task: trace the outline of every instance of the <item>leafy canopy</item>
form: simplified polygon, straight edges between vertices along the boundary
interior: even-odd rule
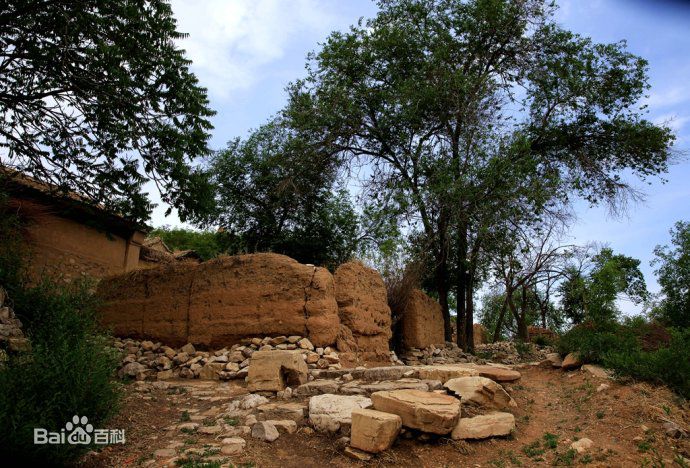
[[[171,7],[166,0],[117,0],[105,2],[96,0],[39,2],[26,0],[9,0],[0,4],[0,146],[0,163],[56,186],[59,191],[76,191],[92,201],[139,221],[147,220],[152,207],[141,186],[146,180],[154,180],[164,202],[178,209],[182,220],[195,220],[212,208],[211,188],[205,175],[189,165],[194,158],[206,155],[213,111],[209,109],[206,91],[189,70],[190,62],[173,42],[185,36],[177,30]]]
[[[216,199],[218,210],[213,219],[232,241],[231,253],[270,251],[290,256],[302,262],[335,267],[349,258],[358,248],[358,218],[345,191],[335,190],[336,174],[332,164],[315,152],[280,119],[275,119],[252,133],[246,140],[234,139],[227,148],[214,154],[209,163],[209,171],[217,188]]]
[[[671,231],[671,246],[657,246],[654,251],[656,258],[652,264],[659,266],[655,272],[658,277],[658,281],[661,287],[662,300],[654,312],[661,319],[669,325],[679,327],[690,327],[690,222],[679,221]]]

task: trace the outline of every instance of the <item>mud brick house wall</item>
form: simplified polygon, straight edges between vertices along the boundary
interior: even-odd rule
[[[140,249],[145,237],[144,229],[129,221],[82,201],[76,196],[61,196],[53,194],[46,186],[26,177],[18,176],[4,183],[2,188],[9,194],[9,206],[24,222],[24,239],[28,246],[26,261],[30,275],[37,278],[46,275],[58,274],[67,281],[84,275],[99,278],[109,275],[130,271],[139,267]]]

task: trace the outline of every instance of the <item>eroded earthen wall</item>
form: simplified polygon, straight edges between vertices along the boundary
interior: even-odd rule
[[[247,336],[307,335],[316,346],[334,345],[340,328],[333,277],[326,269],[301,264],[287,256],[265,253],[219,258],[199,264],[172,264],[153,269],[141,270],[105,279],[99,284],[99,293],[105,303],[102,309],[102,322],[111,327],[116,335],[155,339],[170,345],[190,343],[208,346],[224,346],[234,344]]]
[[[420,290],[413,290],[402,317],[403,345],[407,348],[425,348],[433,344],[438,345],[444,343],[444,328],[442,311],[439,303],[435,301]]]
[[[352,347],[360,353],[362,360],[389,360],[389,341],[391,337],[391,312],[387,302],[387,292],[381,276],[377,271],[367,267],[359,262],[349,262],[339,266],[334,275],[336,296],[341,324],[351,330],[352,338],[356,346]],[[343,331],[340,336],[346,335],[348,331]],[[340,348],[345,347],[340,343]]]

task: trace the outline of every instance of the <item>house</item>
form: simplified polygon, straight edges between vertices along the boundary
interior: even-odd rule
[[[140,252],[148,228],[92,204],[76,194],[59,195],[49,186],[24,175],[13,173],[4,179],[1,189],[9,196],[8,205],[23,221],[23,234],[28,247],[26,262],[30,275],[36,277],[57,273],[67,281],[82,276],[100,277],[125,272],[139,268]]]

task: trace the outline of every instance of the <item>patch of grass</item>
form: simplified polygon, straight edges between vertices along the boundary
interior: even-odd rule
[[[196,438],[189,438],[184,441],[185,446],[186,445],[195,445],[198,441],[198,439]]]
[[[671,408],[668,406],[664,404],[663,403],[662,408],[667,416],[671,414]]]
[[[221,468],[222,464],[220,461],[204,461],[197,458],[181,458],[176,461],[176,466],[183,468]]]
[[[205,426],[211,426],[215,425],[215,421],[214,419],[209,417],[210,418],[206,418],[202,421],[202,425]]]
[[[642,441],[637,444],[638,451],[643,453],[649,451],[651,447],[651,443],[647,441]]]
[[[554,434],[547,432],[543,435],[544,445],[545,447],[550,449],[554,449],[557,447],[558,443],[558,436]]]
[[[237,418],[231,417],[227,417],[227,416],[223,418],[225,423],[230,426],[237,426],[239,423],[239,419]]]
[[[180,429],[180,431],[185,434],[194,434],[196,433],[196,429],[190,428],[184,428]]]
[[[597,419],[603,419],[605,415],[604,411],[600,410],[596,412],[596,415]]]
[[[530,458],[534,458],[539,456],[545,453],[545,450],[541,447],[541,443],[539,440],[535,440],[535,441],[529,444],[522,447],[522,452]]]
[[[572,466],[574,462],[577,453],[574,449],[570,449],[563,453],[556,453],[556,455],[553,464],[555,466]]]
[[[581,464],[585,464],[585,465],[593,462],[594,461],[592,456],[589,454],[585,454],[579,460]]]
[[[180,417],[180,421],[183,422],[187,422],[191,420],[190,415],[188,411],[186,410],[184,411],[183,411]]]

